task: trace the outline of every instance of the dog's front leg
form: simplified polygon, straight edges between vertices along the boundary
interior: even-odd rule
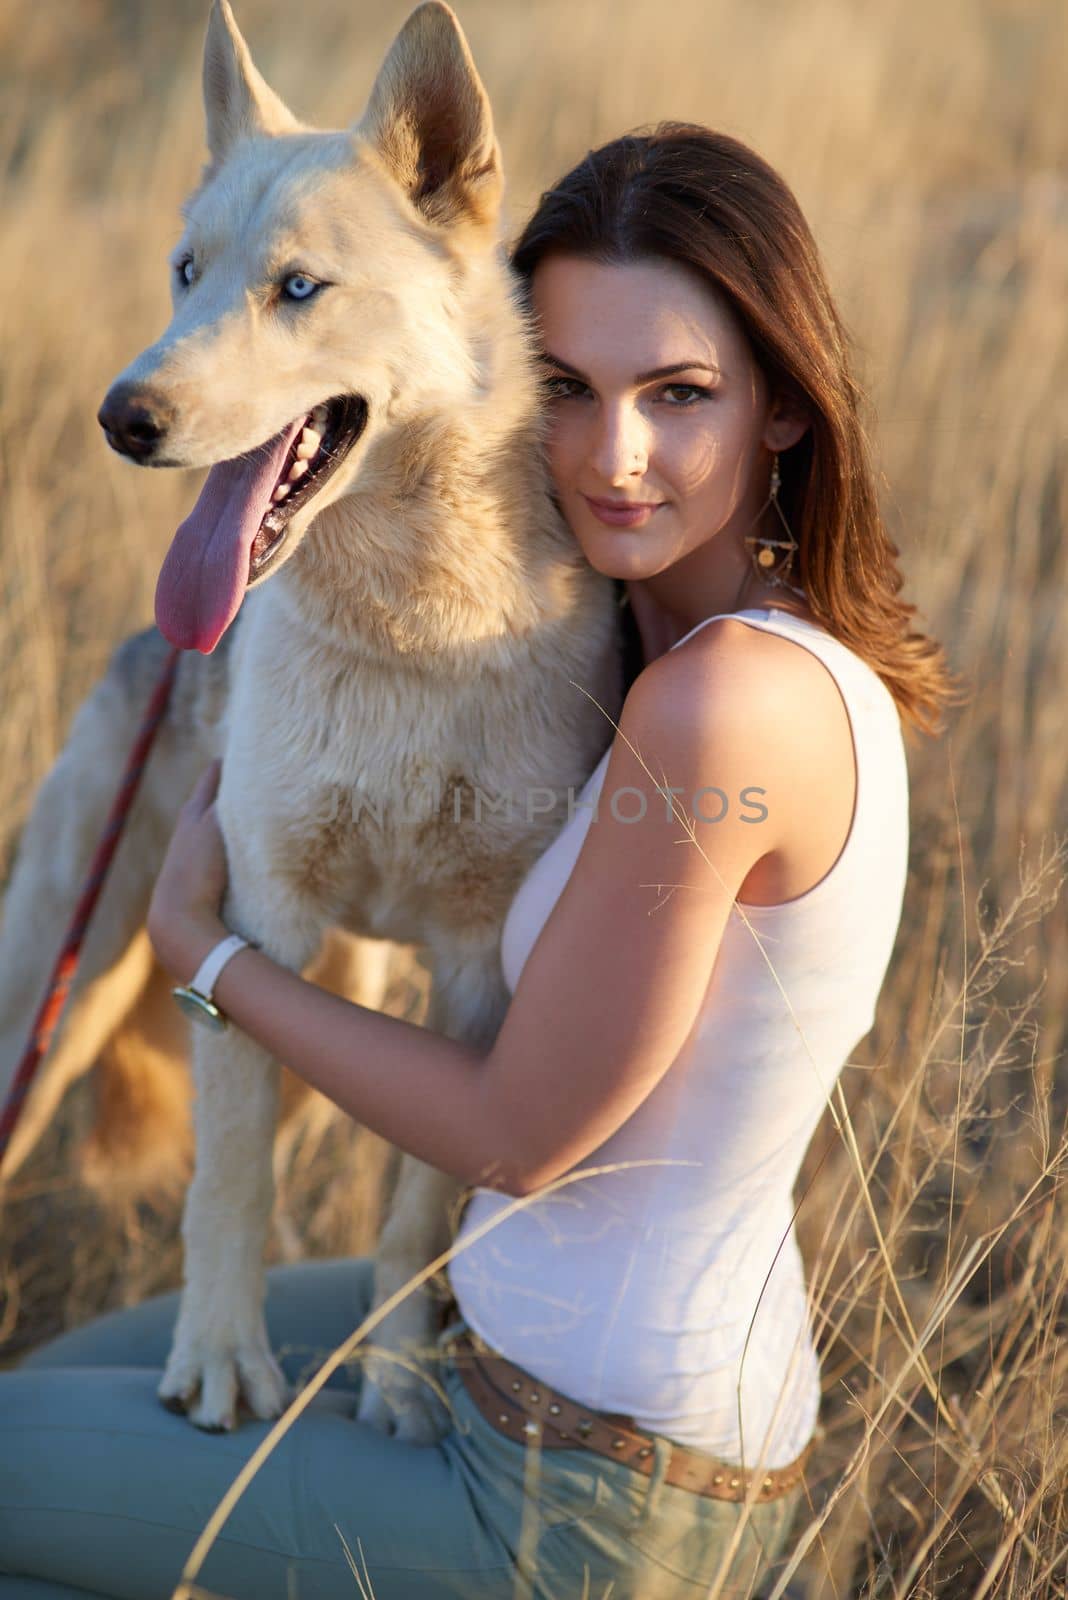
[[[406,1292],[398,1305],[372,1333],[366,1350],[358,1413],[359,1420],[413,1443],[430,1443],[444,1432],[448,1414],[420,1368],[433,1354],[440,1297],[432,1282]],[[373,1308],[377,1308],[410,1283],[412,1276],[449,1246],[449,1217],[460,1188],[454,1179],[405,1154],[400,1165],[391,1205],[375,1254]]]
[[[181,1226],[185,1250],[184,1285],[172,1348],[158,1392],[169,1409],[186,1412],[196,1425],[212,1432],[233,1428],[240,1396],[257,1418],[272,1418],[285,1407],[285,1381],[269,1347],[263,1315],[264,1253],[273,1195],[272,1151],[277,1115],[279,1067],[259,1045],[232,1025],[224,1034],[211,1035],[195,1027],[194,1051],[196,1164]]]
[[[195,1168],[183,1215],[184,1285],[171,1351],[157,1394],[168,1408],[186,1412],[197,1426],[214,1432],[235,1426],[239,1398],[255,1416],[266,1419],[279,1415],[287,1398],[284,1378],[270,1351],[263,1312],[265,1248],[273,1200],[273,1150],[277,1122],[280,1068],[266,1049],[232,1023],[220,1034],[193,1024]],[[222,910],[226,925],[239,930],[253,930],[273,960],[300,973],[322,941],[321,909],[303,901],[259,868],[267,850],[259,836],[227,826],[219,797],[229,863],[229,889]]]
[[[367,1354],[358,1412],[359,1420],[412,1442],[429,1443],[443,1433],[448,1415],[418,1366],[434,1349],[441,1297],[432,1283],[408,1292],[375,1332]],[[376,1253],[373,1304],[377,1308],[409,1283],[412,1276],[449,1246],[453,1207],[461,1189],[457,1181],[405,1155]],[[484,946],[461,954],[454,939],[435,961],[433,986],[426,1025],[435,1031],[488,1051],[507,1010],[508,996],[500,968],[498,935]]]

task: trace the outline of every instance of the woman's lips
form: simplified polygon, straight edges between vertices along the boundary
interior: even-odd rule
[[[622,501],[602,500],[583,495],[582,497],[594,515],[606,525],[621,527],[634,527],[644,525],[660,507],[663,503],[638,503]]]

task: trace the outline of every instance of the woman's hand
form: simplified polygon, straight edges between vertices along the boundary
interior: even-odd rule
[[[214,803],[221,771],[221,760],[216,759],[201,775],[181,811],[153,892],[146,927],[159,961],[182,983],[188,983],[208,952],[228,933],[221,919],[221,906],[228,882],[228,868],[224,842]]]

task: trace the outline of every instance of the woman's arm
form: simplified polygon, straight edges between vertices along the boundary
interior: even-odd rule
[[[504,1149],[489,1118],[486,1102],[487,1057],[442,1035],[338,997],[250,948],[241,951],[227,963],[214,987],[214,998],[232,1022],[358,1121],[411,1154],[467,1184],[491,1186]],[[199,961],[227,931],[221,922],[190,947],[182,981],[188,982]]]
[[[634,1112],[674,1061],[700,1009],[732,902],[754,862],[775,845],[789,787],[786,695],[768,695],[766,661],[759,660],[759,634],[729,620],[704,629],[702,650],[672,653],[645,671],[627,696],[597,811],[568,881],[530,954],[494,1046],[485,1055],[417,1026],[340,999],[282,968],[258,951],[243,950],[224,968],[215,989],[219,1004],[243,1030],[364,1125],[459,1181],[522,1195],[549,1182],[586,1158]],[[149,932],[164,964],[184,983],[226,928],[196,900],[195,837],[204,855],[206,814],[180,823],[150,911]],[[722,821],[680,822],[657,784],[680,790],[675,803],[689,819],[698,791],[715,786],[730,802]],[[756,825],[738,800],[745,787],[760,788],[769,817]],[[697,812],[714,818],[722,803],[710,792],[696,800]]]

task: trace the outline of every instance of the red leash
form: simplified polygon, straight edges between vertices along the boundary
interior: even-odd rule
[[[143,719],[84,886],[51,977],[50,984],[33,1023],[30,1038],[15,1075],[0,1118],[0,1160],[1,1164],[36,1070],[47,1051],[76,970],[84,937],[144,770],[149,751],[168,704],[181,651],[175,646],[170,652]]]

